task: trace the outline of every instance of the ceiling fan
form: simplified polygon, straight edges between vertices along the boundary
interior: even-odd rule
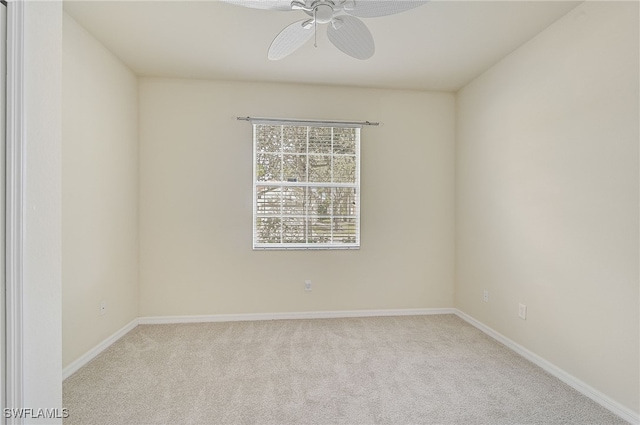
[[[339,50],[352,57],[363,60],[371,57],[375,51],[375,44],[371,33],[365,24],[358,18],[366,18],[386,16],[409,10],[424,4],[427,0],[280,0],[222,0],[228,3],[246,7],[266,10],[287,11],[301,10],[307,14],[310,18],[295,22],[284,28],[275,38],[269,47],[268,56],[269,60],[279,60],[294,52],[317,34],[317,24],[327,24],[327,35],[329,39]]]

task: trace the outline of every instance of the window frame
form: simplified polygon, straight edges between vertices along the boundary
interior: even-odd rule
[[[259,121],[252,121],[253,162],[252,166],[253,172],[253,221],[252,244],[253,250],[351,250],[360,248],[360,240],[361,198],[360,194],[361,182],[360,176],[361,172],[361,125],[336,123],[301,122],[297,121],[287,122]],[[263,152],[258,152],[257,142],[258,138],[258,126],[281,126],[281,147],[279,153],[282,162],[285,154],[283,148],[284,127],[307,127],[307,150],[304,154],[296,153],[308,157],[319,156],[323,154],[309,153],[309,133],[311,128],[332,128],[332,134],[331,139],[333,144],[333,129],[342,128],[347,128],[355,130],[355,147],[354,151],[355,161],[355,182],[351,183],[327,182],[294,182],[286,181],[282,178],[278,181],[258,181],[257,169],[258,165],[258,154]],[[307,220],[313,219],[326,218],[324,215],[310,214],[308,208],[303,215],[291,215],[285,214],[281,210],[279,214],[261,215],[258,211],[258,187],[305,187],[305,198],[307,194],[307,188],[324,188],[328,189],[341,188],[354,188],[354,198],[355,242],[338,242],[318,243],[307,241],[303,243],[277,242],[276,243],[258,242],[258,219],[271,217],[286,218],[301,218],[305,220],[305,226],[309,226]],[[333,239],[333,219],[342,216],[334,215],[332,210],[330,216],[331,226],[331,236]],[[333,159],[342,155],[333,153],[333,148],[329,156]],[[283,231],[281,226],[280,236],[282,242]],[[333,179],[333,167],[331,173]]]

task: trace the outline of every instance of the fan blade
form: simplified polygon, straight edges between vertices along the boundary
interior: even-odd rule
[[[291,4],[291,0],[221,0],[222,2],[245,7],[259,9],[267,10],[288,11],[292,10]]]
[[[341,25],[329,25],[327,31],[328,38],[337,48],[346,54],[355,58],[363,60],[371,57],[375,51],[375,44],[372,35],[364,23],[360,19],[346,15],[335,18]]]
[[[379,0],[351,0],[345,3],[344,11],[351,15],[362,18],[368,18],[385,16],[400,13],[420,6],[428,2],[425,0],[399,0],[395,1]]]
[[[270,45],[268,53],[268,58],[271,60],[279,60],[287,56],[299,48],[309,40],[314,35],[313,27],[306,28],[302,25],[309,20],[301,20],[290,25],[283,29],[275,38]]]

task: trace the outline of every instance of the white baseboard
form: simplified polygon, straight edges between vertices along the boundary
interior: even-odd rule
[[[161,324],[184,323],[213,322],[248,321],[282,320],[301,319],[340,318],[367,317],[399,316],[422,315],[449,314],[454,314],[454,308],[428,308],[424,309],[405,309],[383,310],[362,310],[328,311],[298,312],[284,313],[232,314],[208,315],[170,316],[152,316],[139,318],[139,324]]]
[[[140,320],[136,318],[110,336],[93,348],[64,368],[62,372],[62,380],[64,380],[70,376],[93,359],[99,354],[111,345],[136,327]]]
[[[501,334],[465,313],[457,309],[453,309],[455,314],[470,324],[517,353],[546,371],[597,403],[623,419],[634,425],[640,425],[640,415],[629,409],[560,368]]]

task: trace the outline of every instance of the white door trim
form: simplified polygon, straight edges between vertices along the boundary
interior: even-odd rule
[[[24,211],[25,157],[24,74],[24,0],[16,0],[8,3],[7,16],[7,94],[6,141],[6,284],[6,370],[5,405],[9,408],[23,408],[23,283]],[[22,424],[21,418],[9,418],[7,424]]]
[[[6,66],[7,4],[2,0],[0,0],[0,70],[0,128],[2,132],[0,135],[0,171],[0,236],[0,268],[1,272],[0,279],[0,345],[2,348],[0,350],[0,406],[4,409],[6,401],[5,392],[6,348],[6,339],[5,312],[6,308],[5,295],[5,240],[5,188],[6,162],[5,157],[6,133]],[[4,415],[0,420],[0,424],[5,425]]]

